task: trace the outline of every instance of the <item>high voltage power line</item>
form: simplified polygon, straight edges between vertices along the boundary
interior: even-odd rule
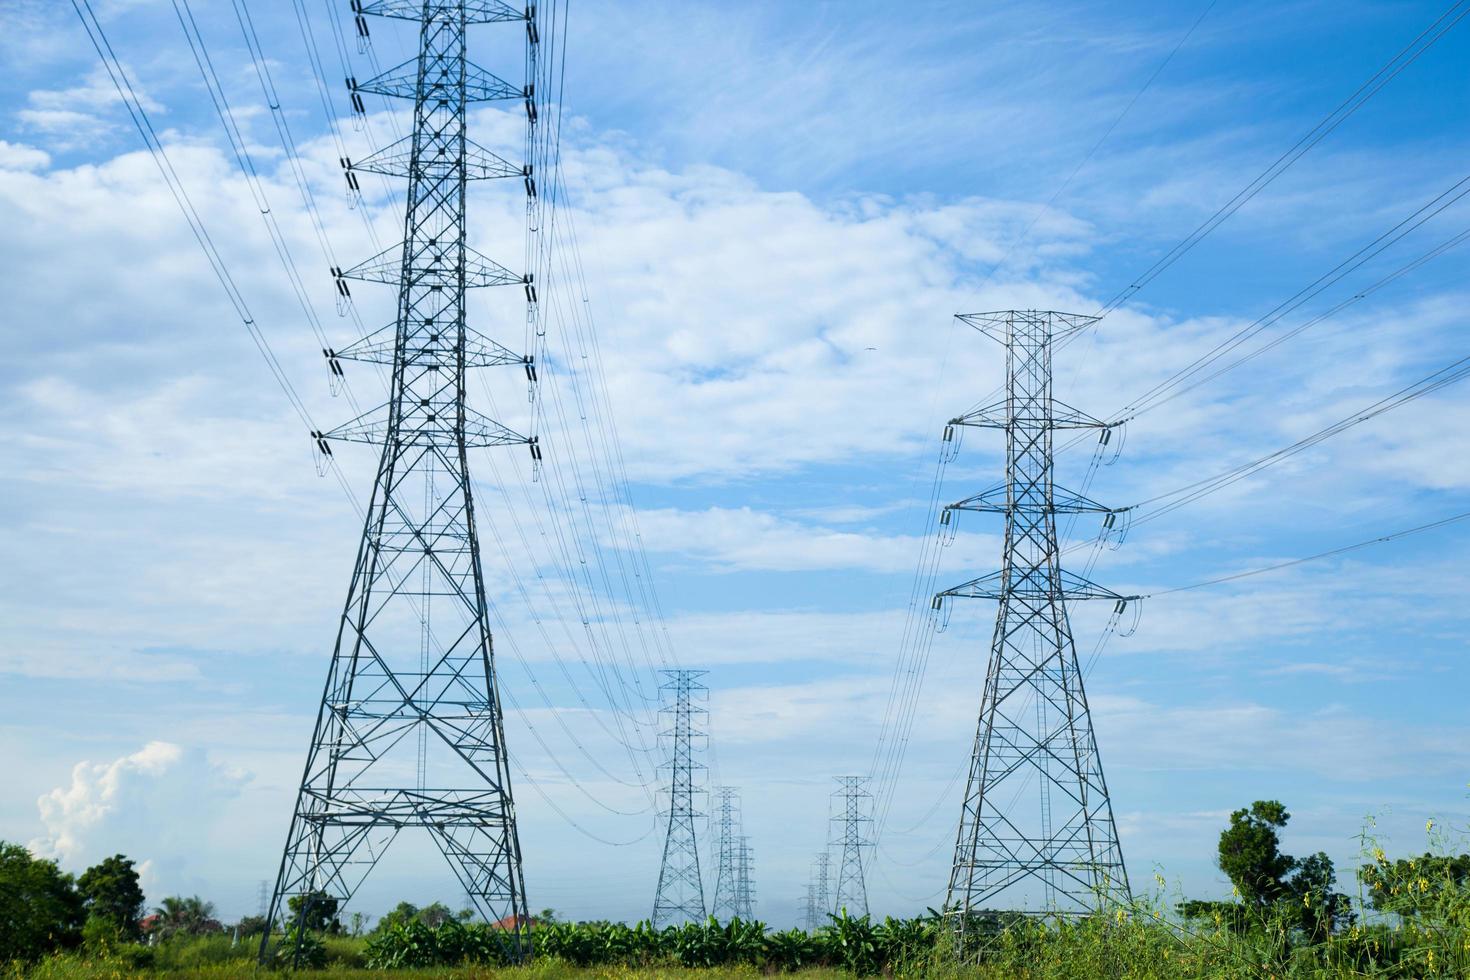
[[[154,134],[140,103],[136,97],[130,98],[131,86],[116,59],[111,53],[111,48],[88,5],[74,5],[98,51],[109,71],[144,140],[164,176],[166,181],[190,224],[191,229],[194,233],[231,300],[241,315],[242,322],[246,327],[290,403],[307,428],[313,431],[319,430],[305,405],[265,337],[259,329],[244,300],[243,296],[235,286],[227,266],[217,250],[183,185],[167,156],[162,144]],[[600,489],[594,494],[585,489],[578,492],[585,510],[589,498],[602,502],[604,507],[614,493],[606,489],[610,483],[616,490],[617,499],[627,502],[627,508],[617,508],[616,519],[609,522],[615,532],[615,539],[619,547],[618,558],[621,562],[624,552],[635,556],[639,566],[638,570],[635,574],[636,586],[628,586],[625,591],[637,609],[639,601],[651,611],[647,618],[637,617],[640,623],[655,622],[659,624],[659,629],[655,634],[654,644],[659,651],[658,661],[668,664],[674,657],[668,640],[667,629],[663,624],[662,612],[657,603],[656,593],[651,576],[651,568],[646,554],[636,533],[629,535],[628,529],[636,520],[636,511],[632,510],[628,490],[626,469],[620,458],[616,460],[616,474],[605,472],[599,468],[596,473],[596,484]],[[261,196],[258,200],[264,201],[263,191],[248,155],[243,154],[244,141],[233,119],[233,113],[223,98],[223,92],[214,73],[212,60],[209,56],[202,36],[193,20],[192,11],[188,9],[187,2],[180,6],[176,5],[176,11],[194,50],[201,72],[205,77],[206,85],[217,99],[216,108],[220,110],[221,120],[230,139],[231,145],[242,153],[241,167],[253,189],[260,191]],[[304,175],[297,160],[299,152],[295,144],[294,138],[284,126],[284,114],[278,100],[274,95],[274,84],[269,75],[264,55],[250,19],[248,7],[243,4],[242,0],[234,0],[236,14],[257,72],[257,77],[260,82],[273,117],[277,122],[283,146],[287,151],[287,158],[293,174],[298,180],[304,180]],[[582,393],[582,383],[580,372],[568,371],[568,376],[581,408],[577,416],[580,420],[580,427],[590,447],[595,441],[592,434],[593,426],[588,424],[590,419],[595,425],[603,442],[604,458],[612,458],[613,454],[607,451],[607,437],[608,427],[614,423],[605,413],[610,410],[605,381],[599,374],[588,375],[585,380],[592,382],[592,390],[597,395],[590,403]],[[547,115],[554,115],[557,126],[541,128],[548,134],[538,145],[539,149],[535,155],[538,162],[551,160],[548,173],[550,186],[558,191],[561,184],[561,175],[558,137],[549,134],[559,130],[560,114],[559,107],[562,70],[558,59],[548,59],[542,64],[546,65],[539,77],[544,81],[537,86],[539,93],[549,93],[538,95],[538,99],[545,99],[548,107],[552,104],[548,94],[556,91],[557,111]],[[651,720],[645,721],[639,718],[637,709],[629,715],[630,708],[626,705],[619,707],[617,697],[612,697],[606,681],[613,680],[615,688],[632,691],[636,690],[636,686],[629,686],[635,681],[614,664],[606,665],[593,673],[599,673],[605,682],[598,685],[610,698],[609,703],[612,708],[612,717],[621,725],[624,718],[628,719],[636,732],[651,725]],[[612,812],[617,813],[625,812],[606,807],[596,796],[585,793],[579,783],[569,770],[557,760],[555,751],[544,740],[513,697],[507,697],[507,702],[531,734],[533,738],[543,749],[551,763],[566,777],[573,787],[582,792],[590,799]],[[573,309],[581,312],[574,318],[576,332],[585,348],[589,343],[590,337],[595,344],[595,332],[587,315],[590,311],[586,294],[585,283],[580,288],[581,304],[570,304]],[[316,207],[309,184],[299,183],[298,188],[301,192],[304,204],[311,215],[314,229],[318,234],[319,243],[326,255],[330,256],[330,243],[326,237],[325,226]],[[526,671],[543,702],[552,707],[543,686],[531,671],[525,657],[518,652],[514,634],[505,629],[507,625],[496,608],[495,614],[502,629],[502,637],[511,645],[515,658]],[[614,842],[589,831],[568,815],[555,802],[551,797],[547,796],[529,772],[522,771],[522,776],[548,804],[574,828],[594,838],[610,843],[632,843],[633,841]],[[616,781],[622,782],[586,751],[586,748],[567,726],[565,720],[553,710],[553,715],[576,750],[588,758],[596,769]],[[345,148],[341,142],[341,136],[336,124],[336,116],[322,86],[323,106],[334,138],[346,158]],[[356,502],[350,487],[345,483],[333,457],[327,456],[324,461],[326,467],[329,468],[361,516],[361,505]],[[565,506],[556,509],[553,497],[547,496],[547,502],[552,508],[553,519],[551,525],[555,530],[555,534],[566,541],[563,531],[563,520],[555,515],[572,513],[572,508]],[[551,3],[549,7],[553,28],[548,32],[554,40],[558,33],[554,26],[559,19],[561,26],[561,35],[564,39],[565,27],[564,4]],[[309,22],[304,8],[297,4],[296,8],[303,39],[314,48],[314,37],[310,31]],[[528,253],[534,252],[545,261],[549,261],[557,254],[552,236],[543,236],[548,243],[542,248],[533,250],[528,246]],[[621,616],[610,609],[594,614],[596,621],[600,622],[605,631],[608,622],[612,621],[621,630]],[[614,740],[637,754],[648,756],[653,750],[646,745],[631,746],[626,735]],[[541,215],[555,215],[554,203],[558,193],[542,194],[541,200],[550,203],[542,205]],[[302,279],[293,262],[283,255],[283,266],[288,267],[288,274],[293,281],[294,288]],[[586,707],[591,708],[585,694],[581,693],[576,684],[564,671],[563,676],[567,679],[575,697]],[[564,575],[564,581],[569,582],[575,594],[579,594],[585,586],[578,584],[578,576],[568,571]],[[636,784],[651,798],[651,776],[640,775]],[[556,650],[558,645],[550,642],[543,634],[543,639],[547,640],[547,647],[552,653],[560,668],[565,666]],[[591,535],[595,547],[600,548],[600,542],[597,537],[584,531],[574,531],[576,538],[584,540]],[[274,213],[266,206],[261,208],[262,214],[270,224],[274,224]],[[366,209],[359,208],[365,218],[365,226],[376,242],[376,236],[370,221],[366,221]],[[543,285],[541,289],[552,294],[553,304],[559,297],[558,292]],[[541,349],[545,350],[546,334],[544,328],[539,331]],[[594,656],[596,651],[608,644],[608,637],[595,644],[593,648]],[[590,711],[591,715],[600,726],[604,724],[600,712]],[[308,313],[308,318],[315,328],[320,326],[320,321],[312,313]],[[543,590],[549,597],[552,593],[544,578],[538,575],[543,584]],[[537,508],[531,507],[530,512],[536,516],[539,526],[541,517]],[[575,258],[578,279],[580,280],[580,257]],[[356,309],[349,303],[346,309],[356,318]],[[284,236],[276,233],[272,238],[284,244]],[[313,54],[312,60],[314,67],[320,64],[319,56]],[[512,519],[518,533],[521,531],[521,521]],[[585,363],[592,359],[584,352],[580,360]],[[318,70],[313,72],[319,87],[321,83]],[[639,772],[641,768],[635,759],[633,766],[635,772]],[[542,370],[543,382],[549,373],[544,366]],[[638,699],[646,702],[649,696],[639,694]],[[612,676],[605,672],[606,666],[612,666]],[[544,79],[554,79],[556,84],[545,84]],[[319,338],[325,347],[331,347],[319,334]],[[509,505],[513,499],[508,495],[504,495],[505,500]],[[604,577],[602,585],[607,586],[610,582]],[[589,407],[595,403],[597,411],[591,411]],[[593,362],[596,367],[600,370],[600,362]],[[544,359],[545,364],[550,365],[551,359]],[[563,490],[563,500],[569,495]],[[634,812],[651,812],[646,806],[643,811]],[[594,597],[598,594],[598,590],[593,590]],[[640,836],[647,836],[651,829]],[[584,622],[590,618],[584,614]],[[644,741],[639,735],[637,741]],[[545,536],[544,525],[541,533]],[[622,644],[626,649],[626,640]],[[578,427],[570,427],[573,431]],[[547,222],[554,225],[554,221]],[[328,4],[329,11],[332,5]],[[298,289],[297,294],[302,296]],[[543,483],[543,488],[548,485]]]
[[[1470,0],[1457,0],[1428,27],[1256,177],[1172,248],[1099,309],[1095,315],[1101,319],[1130,299],[1181,258],[1312,149],[1320,143],[1458,24],[1470,11]]]
[[[875,838],[881,834],[893,796],[897,772],[905,751],[933,633],[927,626],[926,598],[937,575],[940,550],[935,535],[944,470],[952,450],[947,444],[941,451],[930,487],[920,558],[912,580],[901,643],[870,771],[877,785]],[[1217,211],[1098,311],[1100,320],[1154,280],[1349,118],[1470,13],[1470,0],[1458,0],[1340,104]],[[1370,253],[1351,266],[1353,270],[1463,196],[1462,181],[1415,214],[1385,235],[1393,239]],[[1338,311],[1464,241],[1466,235],[1458,235],[1331,311]],[[1081,334],[1081,330],[1058,343],[1058,351]],[[1299,302],[1277,312],[1276,320],[1299,306]],[[1293,336],[1332,313],[1328,313],[1295,330]],[[1300,300],[1304,302],[1332,283],[1327,283]],[[999,393],[998,389],[980,403],[990,402]]]
[[[528,305],[526,328],[533,436],[551,424],[566,438],[546,441],[538,469],[540,500],[524,477],[518,481],[524,514],[497,468],[490,470],[513,533],[486,521],[502,551],[516,543],[528,556],[541,550],[569,588],[562,594],[538,569],[532,584],[512,566],[513,588],[572,695],[607,736],[626,752],[635,778],[626,781],[601,762],[560,714],[498,607],[491,612],[510,652],[574,749],[605,778],[643,793],[649,804],[638,810],[619,810],[586,789],[559,759],[510,692],[504,698],[556,769],[583,795],[612,815],[633,818],[653,810],[652,747],[645,736],[657,724],[648,709],[658,698],[643,685],[656,669],[677,663],[642,542],[586,291],[585,272],[570,208],[556,208],[568,194],[560,162],[561,81],[566,61],[549,59],[528,69],[536,81],[536,106],[555,122],[528,133],[528,218],[539,233],[526,238],[527,264],[541,297]],[[1302,290],[1128,404],[1103,431],[1122,438],[1117,426],[1233,370],[1416,270],[1470,238],[1465,230],[1266,344],[1239,354],[1244,346],[1470,193],[1470,178],[1465,178]],[[1470,13],[1470,0],[1460,0],[1246,187],[1098,311],[1103,317],[1125,304],[1344,122]],[[74,7],[196,240],[287,400],[309,432],[320,432],[247,306],[86,0],[73,0]],[[1470,376],[1468,356],[1281,450],[1110,513],[1131,512],[1137,526],[1227,487],[1381,414]],[[336,357],[277,218],[187,0],[172,2],[226,136],[302,311],[333,366]],[[907,622],[870,775],[877,784],[871,845],[877,842],[892,803],[932,638],[926,622]],[[338,267],[326,227],[300,159],[245,0],[231,0],[261,88],[324,259]],[[909,621],[937,573],[940,551],[936,525],[945,464],[957,445],[944,446],[931,488],[928,527],[911,587]],[[1234,581],[1457,523],[1469,512],[1298,559],[1148,593],[1145,598]],[[363,161],[350,164],[302,0],[292,0],[325,110],[351,186]],[[610,841],[580,825],[506,753],[537,793],[573,828],[603,843],[628,844],[638,841]],[[1123,111],[1128,112],[1215,5],[1211,3]],[[543,601],[565,636],[569,659],[534,609]],[[553,356],[547,337],[549,320],[567,337],[567,358]],[[323,461],[357,510],[362,509],[330,454]],[[351,72],[340,25],[326,4],[345,74]],[[1053,203],[1122,119],[1121,114],[1053,197]],[[553,1],[540,29],[555,39],[559,5]],[[1081,484],[1084,495],[1105,454],[1100,445]],[[591,699],[574,677],[572,661],[579,662],[596,694]],[[371,216],[358,194],[356,207],[376,242]],[[1120,610],[1110,619],[1091,660],[1117,625]],[[361,322],[349,296],[339,312]],[[1095,562],[1105,536],[1090,541]],[[627,628],[621,610],[632,610],[633,629]],[[608,705],[607,717],[593,706],[600,698]],[[370,44],[359,52],[378,62]],[[565,4],[558,15],[564,42]]]

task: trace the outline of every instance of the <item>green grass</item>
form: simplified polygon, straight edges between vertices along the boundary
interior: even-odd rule
[[[853,963],[900,980],[1237,980],[1345,980],[1349,978],[1470,978],[1470,894],[1458,888],[1441,892],[1417,918],[1396,924],[1355,925],[1319,942],[1308,942],[1300,932],[1264,921],[1241,933],[1211,922],[1186,929],[1166,917],[1162,901],[1125,912],[1048,925],[1031,921],[1018,922],[987,940],[979,964],[957,964],[948,930],[931,919],[880,923],[842,917],[823,930],[800,963]],[[691,926],[657,934],[606,923],[561,927],[564,951],[591,965],[578,966],[550,956],[517,968],[470,965],[388,970],[368,968],[369,940],[335,936],[325,939],[326,968],[301,972],[308,977],[375,980],[397,977],[453,980],[742,980],[775,974],[782,937],[801,939],[801,934],[763,934],[757,924]],[[105,958],[75,952],[54,955],[27,966],[0,967],[0,980],[66,980],[137,977],[268,978],[274,972],[255,965],[256,943],[220,937],[175,937],[152,947],[128,946]],[[816,980],[832,980],[853,975],[833,966],[808,967],[789,975]],[[735,964],[698,968],[676,965],[680,956],[684,961]],[[1418,883],[1416,895],[1437,896],[1425,881]],[[542,931],[543,952],[553,944],[554,932]],[[631,941],[639,938],[655,945],[639,948]]]
[[[516,968],[496,968],[471,966],[430,968],[413,970],[376,970],[332,964],[323,970],[302,972],[301,976],[324,980],[386,980],[411,977],[417,980],[604,980],[634,980],[750,980],[764,976],[753,965],[696,969],[672,966],[630,967],[626,966],[576,967],[553,960]],[[27,972],[14,974],[32,980],[115,980],[130,977],[183,976],[230,980],[257,980],[272,973],[257,970],[252,959],[238,959],[187,966],[173,966],[163,969],[140,970],[121,960],[89,960],[71,954],[49,958]],[[837,970],[809,969],[790,976],[813,980],[836,980],[843,975]]]

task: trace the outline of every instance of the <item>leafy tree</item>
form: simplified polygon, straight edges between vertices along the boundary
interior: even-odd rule
[[[400,901],[394,908],[380,917],[376,926],[373,931],[377,933],[385,932],[395,927],[414,921],[419,911],[418,907],[412,903],[405,901]]]
[[[416,921],[433,929],[450,921],[465,922],[467,917],[463,912],[458,915],[442,902],[435,902],[421,908],[407,901],[401,901],[398,905],[380,918],[374,932],[381,933]],[[470,911],[468,917],[472,917],[474,913]]]
[[[1391,861],[1379,851],[1375,863],[1360,867],[1360,877],[1369,891],[1369,901],[1375,909],[1412,919],[1437,908],[1447,899],[1462,899],[1470,895],[1470,853],[1451,856],[1426,853],[1418,857]]]
[[[432,928],[436,928],[448,921],[455,919],[454,913],[448,906],[441,902],[434,902],[420,910],[416,916],[417,920]]]
[[[157,921],[153,928],[164,939],[177,935],[207,935],[223,931],[223,927],[216,917],[214,904],[196,896],[170,896],[163,899],[161,905],[156,909]]]
[[[1333,863],[1322,851],[1300,860],[1281,852],[1279,832],[1291,817],[1280,801],[1256,801],[1249,807],[1232,812],[1229,826],[1221,833],[1218,846],[1218,865],[1234,885],[1239,902],[1185,901],[1178,909],[1187,918],[1212,921],[1239,933],[1272,919],[1301,931],[1315,942],[1353,921],[1349,898],[1332,890],[1335,877]]]
[[[81,940],[80,931],[85,915],[82,897],[77,891],[72,876],[61,871],[54,861],[35,858],[27,849],[17,844],[0,841],[0,963],[16,960],[30,960],[55,949],[75,946]]]
[[[338,899],[320,890],[292,896],[288,900],[288,908],[290,915],[288,926],[294,928],[302,916],[303,907],[305,908],[304,927],[308,932],[329,932],[336,934],[343,930],[338,915],[339,903]]]
[[[1293,874],[1288,882],[1292,907],[1296,914],[1296,925],[1314,941],[1323,941],[1330,934],[1350,925],[1354,918],[1348,897],[1333,890],[1335,875],[1333,863],[1322,851],[1295,862]]]
[[[249,915],[240,919],[236,926],[241,937],[263,934],[266,930],[267,920],[265,916],[257,915]]]
[[[1218,865],[1235,886],[1242,902],[1262,913],[1288,895],[1285,879],[1294,866],[1294,859],[1281,852],[1278,832],[1291,817],[1282,804],[1276,801],[1257,801],[1248,809],[1240,809],[1231,814],[1229,826],[1221,833],[1218,846]]]
[[[144,912],[145,899],[133,861],[119,854],[108,858],[85,871],[78,880],[78,887],[89,917],[105,924],[121,939],[135,941],[141,938],[140,920]]]

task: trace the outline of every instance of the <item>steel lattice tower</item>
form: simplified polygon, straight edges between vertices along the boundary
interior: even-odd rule
[[[952,420],[945,439],[959,426],[1001,429],[1006,433],[1006,482],[945,508],[944,523],[958,510],[1005,514],[1003,569],[936,595],[936,609],[950,596],[996,599],[999,605],[946,903],[962,934],[973,914],[987,909],[1066,914],[1090,911],[1130,893],[1066,609],[1066,600],[1105,598],[1121,605],[1126,598],[1061,569],[1055,515],[1112,512],[1103,506],[1053,484],[1053,434],[1058,430],[1108,427],[1052,397],[1053,340],[1092,323],[1094,318],[1053,312],[1009,311],[959,317],[1006,346],[1007,393],[1004,400]],[[1018,809],[1012,805],[1029,789],[1032,801]]]
[[[499,177],[522,178],[533,195],[529,167],[513,165],[467,138],[466,105],[499,100],[525,100],[529,127],[536,117],[530,86],[513,86],[465,59],[469,25],[517,21],[525,24],[528,70],[534,78],[536,37],[533,6],[522,12],[496,0],[358,0],[357,12],[419,22],[419,56],[352,89],[357,109],[363,92],[413,99],[413,133],[355,165],[355,169],[408,178],[404,242],[345,272],[334,270],[345,295],[345,278],[392,284],[399,290],[395,322],[329,357],[384,364],[392,370],[387,404],[317,438],[364,442],[382,446],[374,488],[269,912],[269,923],[305,924],[317,902],[345,903],[401,830],[423,830],[443,854],[480,917],[507,926],[497,934],[513,961],[529,953],[527,905],[468,464],[469,448],[528,444],[536,457],[535,442],[466,407],[466,370],[495,365],[532,363],[466,326],[466,288],[524,283],[528,301],[535,303],[530,281],[472,250],[465,241],[467,181]],[[264,959],[272,937],[269,927],[260,950]],[[297,911],[287,914],[288,900],[299,897]]]
[[[716,879],[713,900],[709,914],[720,921],[726,921],[739,915],[737,903],[736,839],[739,820],[739,800],[737,787],[719,787],[715,790],[716,838]]]
[[[816,898],[820,916],[818,924],[825,924],[825,916],[833,911],[831,900],[830,881],[830,852],[824,851],[817,855],[815,863],[816,891]]]
[[[863,856],[863,849],[872,845],[862,828],[872,820],[865,811],[867,802],[872,797],[865,787],[869,777],[859,776],[836,777],[840,787],[833,797],[841,801],[841,813],[832,820],[841,825],[840,835],[830,843],[841,849],[833,912],[839,912],[843,909],[854,915],[867,915],[869,911],[867,902]]]
[[[695,704],[696,698],[708,691],[697,679],[708,672],[703,670],[675,669],[660,671],[668,678],[659,688],[667,697],[660,713],[670,717],[672,726],[659,733],[670,745],[669,762],[660,767],[671,771],[667,831],[652,918],[656,929],[679,919],[698,922],[705,918],[705,905],[695,828],[697,818],[703,815],[695,808],[696,773],[706,767],[694,761],[694,741],[705,736],[696,723],[707,716],[707,710]]]
[[[754,920],[754,884],[752,872],[753,853],[750,847],[748,836],[739,836],[736,841],[734,858],[735,868],[735,916],[747,922]]]
[[[805,930],[814,933],[819,926],[824,914],[818,901],[816,886],[812,880],[805,885],[805,892],[803,898],[804,908],[803,921]]]

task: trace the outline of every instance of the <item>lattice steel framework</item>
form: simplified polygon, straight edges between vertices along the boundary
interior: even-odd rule
[[[836,838],[829,843],[840,849],[840,855],[833,911],[838,912],[845,908],[853,916],[867,915],[869,911],[866,890],[863,851],[872,844],[864,828],[873,821],[867,811],[872,794],[865,788],[869,778],[861,775],[836,777],[840,788],[832,795],[839,802],[838,811],[831,821],[841,828]]]
[[[750,846],[750,837],[742,835],[737,838],[734,850],[735,878],[734,899],[735,916],[747,922],[755,920],[754,909],[755,890],[753,876],[753,852]]]
[[[739,797],[737,788],[722,786],[715,789],[715,833],[716,880],[710,915],[720,921],[726,921],[739,915],[737,908],[736,838],[739,825]]]
[[[1004,400],[951,420],[946,439],[960,426],[1000,429],[1006,432],[1006,482],[947,507],[941,520],[947,525],[960,510],[996,513],[1006,517],[1002,570],[937,594],[936,609],[949,597],[991,598],[999,605],[946,902],[962,933],[976,913],[989,909],[1064,914],[1088,912],[1130,894],[1067,613],[1067,600],[1106,599],[1122,604],[1126,598],[1061,569],[1055,515],[1114,511],[1053,484],[1053,435],[1057,430],[1107,427],[1052,397],[1053,340],[1090,323],[1094,318],[1053,312],[1007,311],[959,316],[962,320],[1005,345],[1007,382]],[[1030,804],[1013,807],[1030,789]]]
[[[815,862],[815,877],[817,906],[820,911],[818,925],[825,924],[827,914],[833,911],[830,887],[830,852],[824,851],[817,855]]]
[[[423,830],[443,854],[479,916],[506,926],[497,935],[513,961],[529,954],[527,905],[469,471],[469,448],[528,444],[537,457],[535,442],[466,406],[467,369],[520,363],[532,377],[531,362],[466,325],[466,289],[522,284],[534,305],[529,276],[516,274],[468,247],[465,231],[467,181],[501,177],[522,178],[528,195],[535,195],[529,168],[513,165],[467,138],[466,105],[504,100],[525,101],[530,152],[535,115],[531,88],[510,84],[466,60],[466,37],[470,24],[517,21],[526,25],[528,78],[534,78],[537,41],[534,6],[523,11],[494,0],[359,0],[357,12],[419,22],[418,57],[352,88],[356,108],[363,92],[413,99],[413,133],[355,165],[355,169],[408,178],[404,242],[338,275],[339,290],[351,279],[392,284],[399,290],[395,322],[329,357],[388,365],[391,375],[388,403],[328,433],[313,433],[325,450],[331,438],[382,445],[375,484],[270,908],[269,923],[303,925],[349,899],[401,830]],[[268,928],[260,949],[266,958],[273,935]]]
[[[666,699],[660,713],[670,718],[670,726],[660,732],[660,738],[670,746],[669,761],[659,768],[670,770],[668,823],[652,918],[653,925],[658,928],[679,920],[698,922],[705,918],[705,904],[696,836],[696,822],[703,814],[696,808],[697,776],[705,767],[694,759],[697,741],[708,736],[698,728],[709,712],[696,702],[707,693],[707,688],[697,679],[708,672],[703,670],[675,669],[660,671],[668,679],[659,687]]]
[[[817,900],[815,883],[810,881],[804,886],[803,905],[804,911],[802,916],[803,928],[809,932],[815,932],[824,918]]]

